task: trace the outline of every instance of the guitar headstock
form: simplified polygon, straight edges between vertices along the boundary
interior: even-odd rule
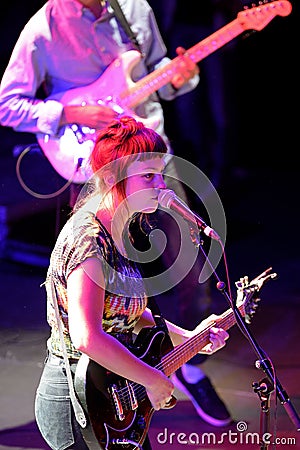
[[[282,0],[276,1],[277,0],[264,3],[266,2],[262,3],[257,6],[245,9],[245,10],[238,13],[237,18],[244,29],[247,30],[251,29],[259,31],[263,29],[275,16],[286,16],[290,14],[292,10],[292,4],[287,0]]]
[[[258,296],[260,290],[264,283],[272,279],[278,278],[276,273],[271,273],[272,268],[270,267],[251,281],[249,282],[248,276],[243,277],[235,283],[237,290],[237,306],[243,308],[242,314],[245,318],[246,323],[250,323],[253,316],[257,309],[260,299]]]

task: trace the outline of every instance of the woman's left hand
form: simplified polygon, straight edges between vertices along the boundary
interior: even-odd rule
[[[218,316],[212,315],[205,319],[191,332],[191,336],[201,333],[205,329],[209,328],[209,335],[210,343],[203,347],[199,353],[211,354],[215,352],[225,346],[226,342],[230,335],[222,328],[218,327],[217,322]]]
[[[224,329],[216,327],[212,327],[210,330],[210,343],[205,346],[201,351],[201,353],[210,354],[212,354],[218,350],[224,347],[226,343],[226,341],[229,337],[229,335]]]
[[[172,86],[177,90],[179,89],[192,78],[200,72],[198,65],[193,62],[190,57],[186,51],[183,47],[179,47],[175,50],[179,58],[178,73],[175,74],[171,81]]]

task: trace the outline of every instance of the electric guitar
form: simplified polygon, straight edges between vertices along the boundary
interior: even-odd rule
[[[111,107],[120,115],[130,115],[141,121],[148,127],[155,129],[159,123],[158,118],[144,119],[134,114],[134,108],[140,104],[152,94],[171,81],[175,74],[180,73],[180,57],[175,58],[163,67],[157,69],[135,83],[130,76],[133,68],[137,65],[141,58],[141,54],[135,50],[129,50],[112,62],[99,78],[91,84],[73,89],[50,96],[47,100],[58,100],[64,105],[90,105],[103,104]],[[95,143],[96,135],[96,130],[80,124],[70,124],[61,128],[57,136],[51,136],[47,134],[37,134],[37,140],[48,160],[57,173],[67,180],[71,180],[75,183],[85,183],[92,174],[89,162],[89,158]],[[262,29],[277,15],[284,16],[290,14],[292,7],[290,2],[286,0],[280,0],[267,3],[239,12],[237,18],[191,48],[187,52],[192,61],[197,63],[221,47],[246,30],[253,29],[258,31]]]
[[[76,394],[88,417],[88,426],[81,429],[87,446],[92,450],[135,450],[141,447],[146,437],[154,411],[143,386],[123,378],[105,369],[83,354],[79,360],[76,370],[74,384]],[[138,357],[148,364],[162,371],[169,376],[200,351],[209,341],[210,328],[216,325],[226,330],[233,326],[236,322],[234,310],[230,308],[199,332],[184,343],[174,348],[171,343],[169,336],[161,326],[156,326],[142,329],[130,350]],[[259,299],[258,293],[263,284],[268,280],[276,278],[276,273],[270,273],[272,268],[269,268],[249,283],[248,277],[241,278],[236,284],[237,290],[237,297],[236,306],[245,321],[249,323],[257,308]],[[167,408],[173,407],[177,402],[174,396]]]

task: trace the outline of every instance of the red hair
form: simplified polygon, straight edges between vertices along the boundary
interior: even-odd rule
[[[124,198],[125,196],[125,187],[127,168],[133,161],[137,159],[142,161],[148,159],[167,153],[167,147],[162,137],[155,131],[147,127],[141,122],[136,121],[133,117],[125,116],[115,120],[102,130],[98,134],[91,156],[91,166],[94,173],[108,165],[113,172],[116,179],[116,183],[115,187],[118,193]],[[136,155],[136,159],[128,157]],[[150,155],[154,153],[158,153],[155,155]]]

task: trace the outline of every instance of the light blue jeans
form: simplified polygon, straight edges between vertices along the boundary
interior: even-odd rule
[[[63,450],[67,449],[78,450],[89,450],[82,436],[80,426],[75,417],[69,393],[69,387],[63,360],[58,364],[54,364],[46,359],[44,367],[36,393],[35,404],[35,416],[38,427],[42,436],[49,446],[54,450]]]

